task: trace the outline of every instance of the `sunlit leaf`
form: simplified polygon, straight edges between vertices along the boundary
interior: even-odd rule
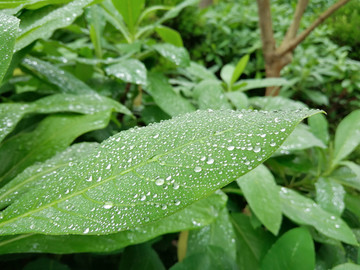
[[[320,112],[316,110],[304,110],[280,112],[238,111],[222,110],[224,111],[200,111],[188,114],[142,128],[137,128],[122,132],[104,141],[96,152],[72,166],[58,171],[40,187],[31,190],[4,210],[0,224],[0,234],[38,233],[57,234],[106,234],[128,229],[157,220],[178,211],[199,199],[205,197],[254,168],[267,159],[293,130],[298,123],[304,118]],[[41,134],[55,133],[54,128],[40,129]],[[37,154],[42,153],[38,147],[32,145],[31,149],[37,149]],[[10,170],[7,175],[14,173],[14,169]],[[61,140],[58,135],[55,140]]]

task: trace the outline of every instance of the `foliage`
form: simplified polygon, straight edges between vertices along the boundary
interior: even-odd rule
[[[259,45],[256,12],[252,1],[233,2],[225,1],[202,11],[197,10],[197,1],[154,1],[30,0],[0,2],[0,56],[5,60],[0,63],[0,210],[0,263],[3,269],[97,269],[101,267],[128,269],[357,269],[360,237],[360,166],[360,111],[354,101],[345,118],[329,123],[320,110],[309,109],[307,104],[319,104],[330,114],[330,120],[340,111],[337,107],[330,111],[323,105],[334,101],[331,96],[345,88],[356,97],[359,87],[357,70],[358,63],[347,58],[347,49],[338,47],[327,38],[327,28],[322,28],[305,43],[281,79],[262,79],[262,57]],[[273,9],[281,15],[275,24],[280,34],[286,27],[292,1],[276,1]],[[268,86],[283,86],[286,97],[262,97],[248,91]],[[191,47],[189,41],[200,36],[205,43]],[[190,14],[195,18],[173,26]],[[201,32],[192,26],[198,25],[210,27]],[[306,103],[289,99],[300,95]],[[201,64],[216,65],[211,69]],[[299,123],[307,117],[307,124]]]

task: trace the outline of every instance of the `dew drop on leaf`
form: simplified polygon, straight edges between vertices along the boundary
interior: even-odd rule
[[[103,208],[108,209],[112,208],[113,207],[113,203],[111,202],[105,202],[105,205],[104,203]]]
[[[194,171],[197,172],[201,172],[202,170],[202,168],[197,166],[197,167],[194,168]]]
[[[155,180],[155,184],[158,186],[160,186],[164,184],[164,180],[165,179],[159,178]]]

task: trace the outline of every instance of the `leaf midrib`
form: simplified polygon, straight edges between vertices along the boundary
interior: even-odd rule
[[[47,204],[42,207],[37,208],[24,213],[24,214],[17,216],[7,220],[0,223],[0,228],[12,221],[16,220],[20,218],[25,217],[42,210],[50,207],[64,201],[77,196],[81,194],[108,182],[120,176],[120,177],[138,168],[146,165],[153,162],[157,161],[161,157],[165,156],[182,148],[202,140],[208,138],[229,132],[233,130],[233,128],[230,128],[223,131],[214,133],[186,143],[175,148],[162,154],[159,154],[152,158],[142,162],[127,169],[116,175],[114,175],[101,181],[96,183],[90,187],[87,187],[83,189],[68,195],[68,196],[61,198],[63,199],[56,200]]]

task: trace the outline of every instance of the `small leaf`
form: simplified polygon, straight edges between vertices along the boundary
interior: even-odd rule
[[[296,228],[288,231],[279,238],[271,248],[266,255],[263,260],[261,269],[272,270],[282,270],[286,269],[299,270],[311,270],[315,269],[315,250],[313,241],[311,236],[309,232],[304,228]]]
[[[77,0],[69,3],[65,5],[58,7],[45,8],[29,13],[22,17],[20,17],[21,21],[20,26],[20,32],[16,40],[15,51],[18,51],[38,39],[46,39],[50,38],[55,30],[71,25],[75,19],[83,13],[83,8],[93,3],[95,0]]]
[[[222,80],[226,83],[229,89],[231,88],[231,81],[235,68],[233,65],[228,64],[224,66],[223,67],[220,72],[220,76]]]
[[[183,47],[183,42],[180,33],[175,30],[168,27],[162,26],[160,26],[155,29],[157,33],[161,38],[164,42],[171,44],[178,47]]]
[[[328,212],[340,217],[345,207],[344,201],[345,191],[342,185],[336,182],[330,178],[321,178],[315,183],[316,191],[316,201],[322,208]]]
[[[147,81],[147,72],[146,68],[144,64],[138,60],[134,59],[128,59],[121,61],[122,62],[107,67],[105,70],[108,75],[112,75],[119,79],[123,80],[122,81],[136,84],[141,85],[146,85]]]
[[[186,71],[189,75],[186,74],[186,76],[191,77],[189,78],[194,77],[198,79],[205,80],[209,79],[211,80],[215,80],[217,79],[215,75],[209,70],[207,69],[203,66],[195,62],[191,61],[189,66],[187,68],[186,66]]]
[[[177,232],[185,230],[195,229],[212,223],[222,209],[224,209],[227,199],[226,195],[220,192],[216,192],[207,198],[200,200],[176,213],[175,214],[137,228],[113,234],[100,236],[96,235],[67,235],[57,236],[34,234],[7,236],[0,237],[0,254],[31,252],[38,253],[52,253],[61,254],[87,252],[108,252],[115,251],[130,245],[142,243],[164,234]]]
[[[342,164],[340,165],[344,165],[344,167],[341,167],[335,170],[331,175],[332,178],[337,181],[341,183],[342,185],[352,187],[358,190],[360,190],[360,166],[350,161],[344,161],[340,163]]]
[[[142,10],[143,10],[145,2],[145,0],[112,0],[113,5],[115,6],[118,12],[122,15],[123,19],[130,30],[130,32],[134,34],[135,26]]]
[[[152,73],[148,75],[148,84],[146,90],[153,98],[156,104],[164,111],[171,116],[175,116],[189,112],[195,111],[194,106],[187,100],[175,92],[172,87],[168,82],[166,77],[159,73]]]
[[[37,75],[45,79],[48,83],[56,86],[61,92],[73,94],[93,94],[95,93],[93,89],[70,73],[61,69],[54,65],[48,62],[43,61],[34,57],[29,56],[23,60],[22,65],[29,69]]]
[[[103,128],[107,126],[109,121],[111,112],[107,111],[89,115],[52,115],[44,119],[34,131],[22,133],[7,140],[0,145],[0,161],[2,165],[0,168],[0,186],[2,186],[13,178],[19,173],[29,166],[39,161],[43,161],[51,157],[58,152],[63,150],[69,146],[78,136],[90,131]]]
[[[315,115],[311,117],[308,119],[308,123],[313,134],[322,141],[325,145],[327,144],[329,140],[328,123],[325,116],[318,114],[320,115]]]
[[[234,91],[232,92],[225,92],[226,96],[234,106],[237,110],[246,109],[249,107],[249,102],[248,97],[243,93],[238,91]]]
[[[273,237],[270,233],[266,232],[260,228],[254,229],[250,222],[250,218],[242,214],[237,213],[231,215],[234,228],[236,236],[237,254],[237,264],[240,269],[260,269],[260,264],[267,251],[271,246],[273,242]]]
[[[237,64],[233,72],[231,79],[231,85],[232,85],[239,79],[245,68],[248,62],[250,57],[249,55],[246,55],[242,57]]]
[[[231,109],[231,106],[227,100],[219,81],[215,80],[204,80],[196,85],[193,90],[193,96],[198,102],[199,109],[215,109],[213,110],[222,109]]]
[[[193,230],[189,232],[187,248],[186,255],[187,257],[200,251],[207,246],[217,246],[222,248],[229,257],[235,259],[236,255],[236,251],[235,238],[234,230],[229,218],[229,214],[227,208],[224,208],[219,214],[219,215],[212,224],[206,226],[198,230]]]
[[[345,264],[338,265],[332,268],[332,270],[360,270],[360,265],[355,264],[351,263],[343,263]]]
[[[348,226],[343,220],[338,217],[331,214],[324,210],[310,199],[307,198],[290,189],[282,187],[280,192],[280,196],[282,200],[282,204],[283,212],[286,216],[295,222],[299,224],[310,225],[316,228],[320,232],[327,236],[344,242],[353,245],[357,245],[357,241],[354,235],[351,230]]]
[[[260,165],[255,169],[243,176],[236,180],[243,192],[244,196],[259,220],[275,235],[277,234],[280,228],[282,219],[281,203],[279,194],[274,177],[268,169],[264,165]]]
[[[167,20],[174,18],[185,8],[189,6],[197,4],[200,1],[198,0],[185,0],[180,2],[179,3],[179,4],[172,8],[163,15],[158,22],[160,24],[161,24]]]
[[[360,141],[360,110],[355,110],[343,119],[338,126],[335,134],[334,151],[333,165],[337,164],[344,158],[348,155],[359,145]]]
[[[7,15],[0,12],[0,60],[1,58],[0,67],[0,86],[8,67],[10,64],[12,58],[15,41],[19,28],[19,21],[16,17]]]
[[[58,171],[41,186],[33,189],[9,206],[3,211],[0,226],[0,234],[38,233],[57,234],[107,234],[130,229],[163,218],[208,195],[256,167],[270,156],[302,119],[321,112],[316,110],[291,111],[283,112],[235,111],[226,110],[222,111],[200,111],[188,114],[142,128],[136,128],[117,134],[102,143],[99,150],[74,165]],[[44,125],[37,130],[42,134],[57,133],[56,140],[62,140],[53,127],[44,130]],[[36,157],[41,153],[42,148],[31,146],[37,150]],[[280,134],[276,132],[285,127],[286,131]],[[260,135],[267,134],[266,139]]]
[[[188,53],[186,49],[182,47],[177,47],[171,44],[165,43],[167,44],[157,44],[152,46],[158,53],[171,62],[180,67],[185,67],[189,66],[190,62],[190,58]]]
[[[234,84],[233,87],[234,90],[238,90],[245,91],[253,89],[263,88],[273,86],[282,86],[287,84],[288,82],[286,79],[282,78],[264,78],[262,79],[246,79],[238,81],[238,83]],[[243,86],[242,86],[245,82],[246,84],[247,85]],[[239,88],[236,86],[240,86]]]

